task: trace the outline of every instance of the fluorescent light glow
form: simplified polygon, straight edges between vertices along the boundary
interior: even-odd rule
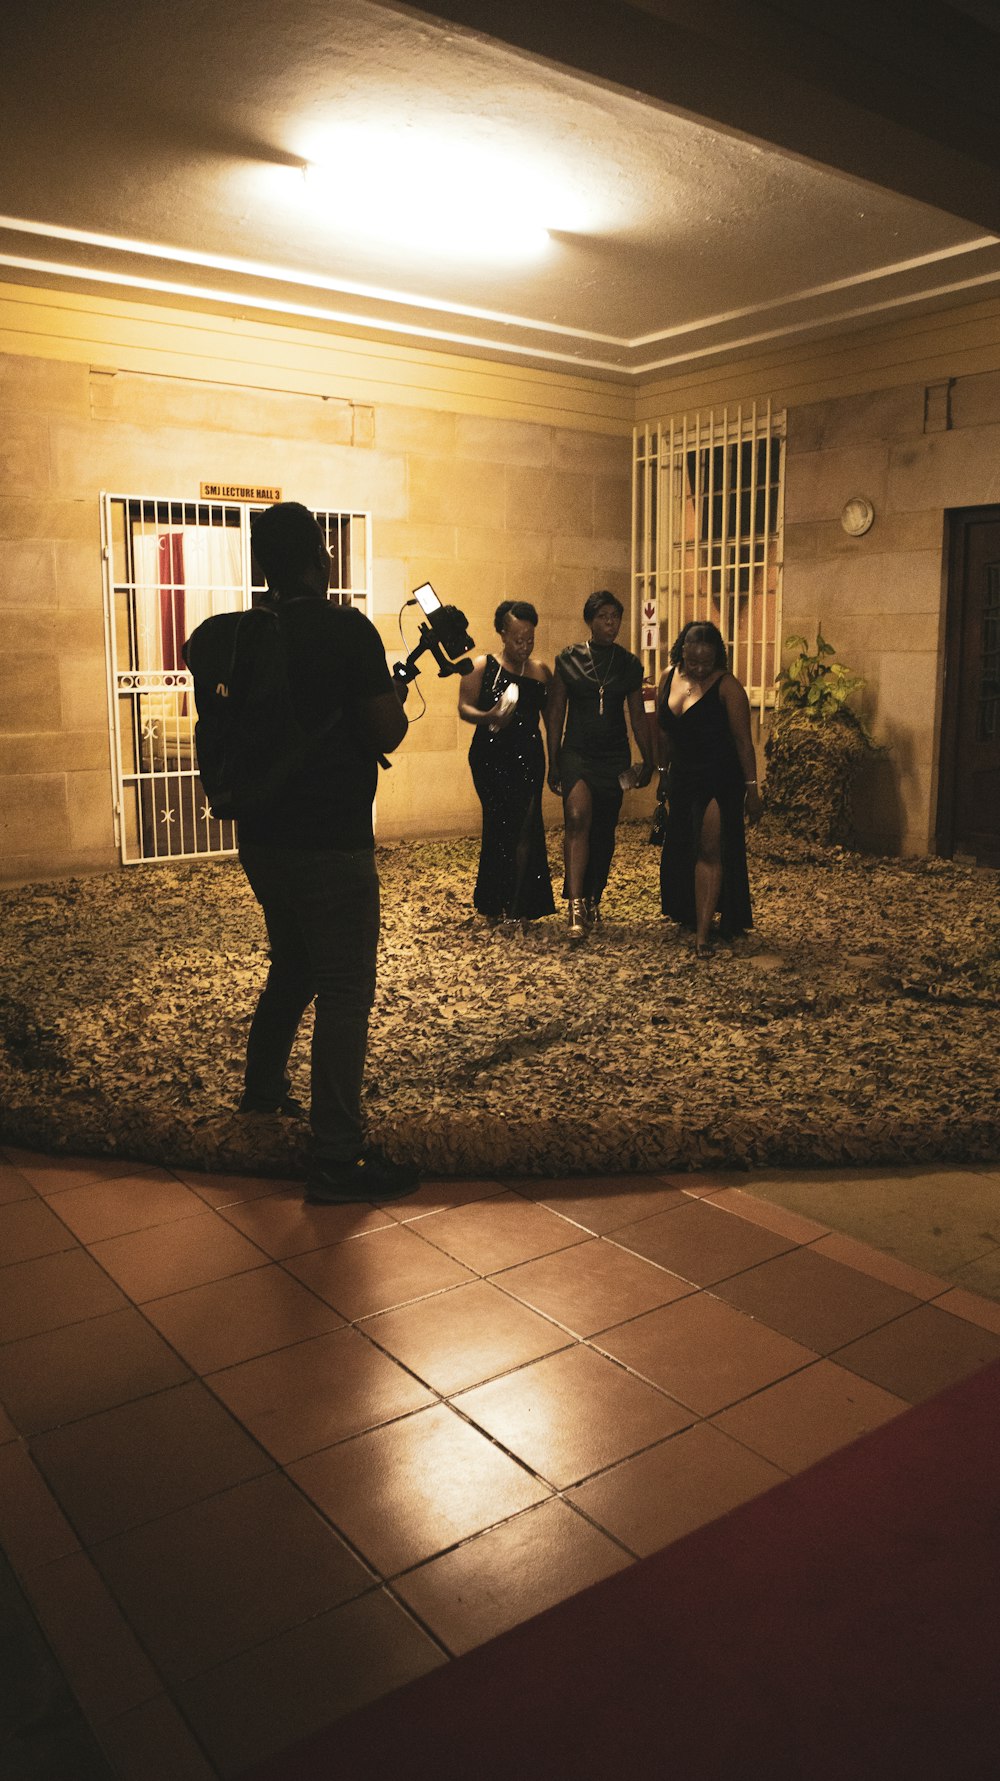
[[[553,200],[538,172],[496,150],[435,137],[411,130],[355,126],[336,130],[305,166],[305,183],[332,227],[426,255],[503,260],[534,257],[545,250],[554,221],[544,213]]]

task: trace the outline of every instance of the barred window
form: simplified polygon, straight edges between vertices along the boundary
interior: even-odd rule
[[[124,864],[226,854],[235,851],[235,824],[212,818],[195,762],[193,683],[181,656],[184,641],[207,616],[247,608],[265,584],[250,550],[250,519],[261,505],[105,494],[102,499],[108,683],[116,832]],[[370,607],[371,523],[369,514],[333,510],[317,512],[332,559],[330,600]]]
[[[634,639],[650,680],[656,680],[667,661],[671,644],[685,623],[698,618],[716,623],[726,642],[732,671],[746,688],[752,705],[760,714],[774,702],[774,681],[780,664],[782,540],[785,416],[755,405],[687,414],[637,428],[634,435],[633,566]]]

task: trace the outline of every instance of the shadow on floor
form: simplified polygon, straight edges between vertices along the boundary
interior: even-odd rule
[[[112,1781],[112,1775],[66,1683],[30,1607],[4,1557],[0,1553],[0,1774],[8,1781]]]

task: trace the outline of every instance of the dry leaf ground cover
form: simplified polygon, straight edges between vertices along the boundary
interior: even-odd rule
[[[571,951],[558,915],[525,934],[489,931],[470,911],[477,849],[472,840],[398,844],[378,850],[385,916],[367,1088],[371,1132],[387,1149],[445,1175],[546,1174],[740,1166],[996,1159],[1000,949],[997,874],[934,859],[897,861],[808,846],[771,831],[751,836],[751,877],[757,927],[749,939],[702,962],[658,911],[656,851],[645,844],[646,824],[623,824],[602,930]],[[286,1119],[236,1116],[246,1024],[268,964],[261,918],[235,861],[145,867],[0,893],[4,945],[0,992],[2,1137],[31,1147],[289,1176],[300,1168],[302,1131]],[[308,1027],[293,1058],[295,1091],[308,1099]],[[549,835],[555,877],[562,834]]]

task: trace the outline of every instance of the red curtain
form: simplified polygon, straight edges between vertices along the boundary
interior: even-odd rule
[[[185,639],[185,616],[183,536],[178,532],[160,534],[158,545],[159,560],[158,564],[162,663],[165,672],[183,667],[182,645]]]

